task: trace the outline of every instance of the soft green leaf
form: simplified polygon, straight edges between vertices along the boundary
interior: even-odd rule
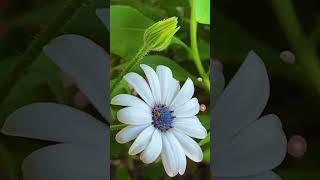
[[[146,17],[141,13],[135,9],[128,6],[115,5],[110,7],[110,44],[113,44],[110,48],[111,52],[120,56],[127,60],[131,59],[143,44],[143,35],[145,29],[153,24],[152,20]]]
[[[124,5],[124,4],[132,7],[140,11],[141,13],[142,11],[144,15],[153,19],[160,19],[168,16],[166,11],[165,11],[162,6],[161,8],[158,6],[154,6],[154,4],[152,4],[152,1],[141,1],[123,0],[111,0],[111,4],[114,5]]]
[[[210,0],[193,0],[194,4],[194,6],[196,14],[196,18],[197,22],[204,24],[210,24]]]

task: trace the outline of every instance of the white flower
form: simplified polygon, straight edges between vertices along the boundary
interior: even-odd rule
[[[193,82],[188,78],[180,90],[179,82],[173,78],[171,70],[167,67],[162,65],[157,66],[156,71],[144,64],[140,65],[146,75],[147,81],[145,81],[143,77],[136,73],[132,72],[128,73],[124,78],[135,90],[143,100],[134,96],[126,94],[121,94],[116,96],[111,100],[111,104],[124,106],[128,106],[118,111],[117,117],[120,122],[130,125],[120,131],[116,136],[117,143],[126,143],[136,138],[129,150],[129,155],[135,155],[141,152],[140,159],[145,163],[152,163],[160,156],[165,170],[168,175],[172,177],[178,174],[184,174],[186,167],[186,156],[196,162],[202,161],[203,155],[200,146],[191,137],[201,139],[205,138],[208,133],[196,116],[199,111],[199,104],[197,98],[192,98],[194,91]]]
[[[270,170],[281,164],[286,154],[287,141],[280,121],[276,115],[272,114],[261,116],[269,97],[270,90],[268,77],[265,66],[260,58],[252,51],[248,55],[244,63],[216,101],[211,113],[213,117],[214,126],[213,137],[213,144],[212,169],[215,179],[220,180],[278,180],[281,178]]]
[[[31,153],[23,162],[22,168],[24,180],[105,180],[109,178],[109,165],[107,161],[109,157],[108,151],[109,137],[109,129],[106,123],[88,114],[71,107],[64,105],[52,103],[36,103],[19,108],[7,118],[1,132],[10,135],[57,142],[58,144],[45,147]],[[107,96],[108,87],[106,84],[109,75],[108,70],[108,54],[100,47],[90,40],[84,37],[76,35],[63,35],[53,40],[45,47],[44,51],[64,72],[68,72],[79,88],[88,98],[105,120],[109,115],[107,110],[109,106]],[[97,13],[102,20],[107,18],[107,10],[98,10]]]

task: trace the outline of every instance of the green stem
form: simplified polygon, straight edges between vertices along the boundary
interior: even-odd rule
[[[318,78],[320,77],[320,62],[317,53],[316,47],[314,43],[309,39],[303,31],[302,27],[299,22],[295,12],[294,6],[290,0],[272,0],[273,9],[285,33],[287,38],[293,49],[299,62],[302,66],[309,80],[314,86],[317,92],[320,94],[320,82]]]
[[[45,46],[50,40],[56,36],[59,31],[70,19],[77,11],[82,5],[85,0],[69,0],[63,9],[56,17],[47,27],[47,28],[42,31],[26,50],[18,62],[15,66],[9,77],[0,88],[0,92],[4,92],[0,96],[0,102],[3,102],[4,100],[9,94],[12,89],[23,75],[25,73],[24,70],[32,64],[36,59],[42,50],[43,46]]]
[[[193,5],[193,0],[189,0],[191,9],[190,24],[191,47],[191,51],[193,58],[194,62],[199,73],[203,80],[205,87],[207,91],[210,91],[210,81],[208,76],[202,64],[198,49],[197,40],[197,23],[196,18],[195,9]]]
[[[131,61],[129,61],[127,65],[123,71],[122,71],[113,84],[111,84],[110,90],[110,94],[112,94],[115,88],[122,79],[124,75],[128,73],[132,68],[142,60],[144,56],[146,56],[149,51],[148,47],[142,46],[138,52]]]
[[[119,130],[127,126],[126,124],[119,124],[117,125],[111,125],[110,128],[111,131]]]

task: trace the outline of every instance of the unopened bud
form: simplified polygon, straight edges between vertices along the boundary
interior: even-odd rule
[[[200,111],[203,112],[206,110],[206,105],[205,104],[201,104],[200,107]]]
[[[168,47],[175,33],[181,28],[176,25],[178,24],[177,17],[170,17],[172,18],[165,19],[158,22],[154,24],[145,30],[144,37],[144,46],[150,50],[151,51],[161,51]]]
[[[298,158],[300,158],[306,153],[307,149],[307,143],[305,139],[302,136],[298,135],[294,135],[292,136],[291,136],[288,142],[288,153],[292,156]]]
[[[295,54],[292,52],[287,50],[282,52],[281,51],[280,56],[281,60],[286,63],[290,64],[294,64],[296,60],[295,59]]]

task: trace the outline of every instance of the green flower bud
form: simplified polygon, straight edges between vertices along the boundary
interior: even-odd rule
[[[168,47],[174,35],[180,28],[181,27],[177,27],[178,21],[177,22],[178,17],[170,17],[172,18],[165,19],[158,22],[154,24],[145,30],[144,37],[144,46],[148,48],[151,51],[161,51]]]

